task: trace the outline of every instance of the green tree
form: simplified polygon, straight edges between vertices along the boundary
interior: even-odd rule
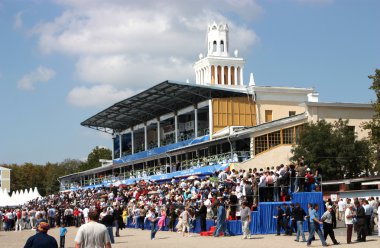
[[[374,75],[371,75],[367,77],[372,80],[372,84],[370,88],[370,89],[374,91],[376,96],[376,99],[373,103],[373,105],[375,113],[372,120],[368,122],[363,123],[363,128],[369,131],[369,136],[372,147],[373,145],[375,162],[376,164],[375,169],[379,174],[380,172],[380,70],[376,69]]]
[[[347,178],[372,173],[370,157],[371,157],[371,152],[368,141],[364,140],[356,140],[356,137],[353,128],[347,125],[348,121],[339,120],[333,123],[327,123],[324,119],[315,123],[310,123],[306,124],[297,141],[297,146],[293,147],[292,150],[293,156],[291,160],[296,161],[299,157],[304,156],[306,164],[307,162],[313,168],[317,163],[323,169],[323,178],[326,180]]]
[[[81,168],[81,170],[86,170],[98,167],[102,166],[100,165],[102,164],[98,161],[101,159],[111,160],[112,158],[112,152],[110,149],[103,147],[96,146],[91,152],[88,156],[87,161],[87,163],[84,163]]]

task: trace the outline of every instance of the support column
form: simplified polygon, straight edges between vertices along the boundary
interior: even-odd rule
[[[228,85],[231,85],[231,66],[229,66],[228,69],[228,75],[227,82],[228,80]]]
[[[160,120],[161,119],[157,118],[157,147],[160,147],[161,146],[160,142],[161,138],[160,129]]]
[[[212,100],[209,100],[209,134],[210,140],[212,140],[213,126],[213,113]]]
[[[214,67],[215,75],[214,73],[215,77],[215,85],[217,85],[219,81],[218,76],[218,66],[215,65]]]
[[[131,154],[134,154],[134,133],[133,128],[132,126],[131,133]]]
[[[175,143],[179,142],[178,141],[178,117],[176,112],[174,116],[175,131]]]
[[[243,68],[240,68],[240,85],[243,85]]]
[[[147,151],[148,149],[148,144],[147,137],[148,139],[147,134],[147,126],[145,122],[144,127],[144,147],[145,149],[143,150]]]
[[[122,156],[122,134],[120,134],[119,137],[119,147],[120,151],[119,154],[119,158],[123,157]]]
[[[234,70],[234,79],[235,85],[239,85],[239,82],[237,80],[237,73],[238,67],[235,67]]]
[[[224,66],[221,66],[221,84],[224,85],[225,84],[225,80],[223,79],[225,79],[224,74]]]
[[[194,135],[196,139],[198,136],[198,111],[196,107],[195,106],[194,113]]]

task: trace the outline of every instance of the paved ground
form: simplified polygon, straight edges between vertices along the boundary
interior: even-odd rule
[[[112,247],[120,248],[131,247],[137,247],[142,248],[146,247],[163,248],[178,248],[203,247],[210,248],[214,247],[223,248],[228,248],[232,247],[237,248],[250,247],[248,248],[268,247],[272,248],[289,247],[295,248],[300,247],[306,247],[306,243],[299,243],[294,241],[295,237],[267,235],[255,235],[249,240],[242,240],[242,236],[213,238],[214,237],[203,237],[196,235],[189,237],[182,237],[179,233],[163,232],[158,232],[155,240],[150,240],[150,231],[144,231],[133,229],[125,229],[120,232],[121,237],[117,238],[115,243]],[[0,232],[0,248],[18,248],[23,247],[28,237],[34,234],[34,231],[29,230],[25,230],[21,232]],[[338,241],[342,243],[339,247],[361,248],[380,247],[380,237],[376,236],[370,236],[367,238],[368,242],[362,243],[345,244],[345,234],[346,228],[340,227],[334,230]],[[66,248],[74,247],[74,239],[76,232],[76,228],[71,227],[66,237]],[[58,229],[50,229],[49,234],[53,236],[59,241]],[[312,243],[312,247],[322,247],[321,242],[318,240]],[[329,237],[327,243],[332,244]],[[357,239],[354,232],[353,240]]]

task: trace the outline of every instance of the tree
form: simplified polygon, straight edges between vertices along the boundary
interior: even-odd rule
[[[369,136],[371,144],[372,145],[375,152],[374,153],[375,162],[376,164],[375,169],[379,174],[380,172],[380,70],[376,69],[374,75],[369,75],[368,78],[372,80],[372,84],[370,88],[370,89],[374,90],[376,96],[376,100],[373,104],[374,109],[375,113],[372,120],[368,122],[363,123],[362,127],[367,130],[369,131]]]
[[[356,177],[365,174],[372,174],[370,156],[371,158],[371,152],[368,141],[364,140],[356,140],[356,137],[353,128],[347,125],[348,121],[339,120],[333,123],[327,123],[324,119],[315,123],[308,123],[306,124],[297,141],[297,146],[293,147],[292,150],[293,156],[291,160],[296,161],[299,157],[304,156],[306,162],[312,167],[318,164],[322,168],[324,180],[339,179],[351,177]]]
[[[101,159],[111,160],[112,158],[112,152],[110,149],[103,147],[96,146],[91,152],[88,156],[87,161],[87,163],[82,165],[81,170],[87,170],[101,166],[101,163],[98,161]]]

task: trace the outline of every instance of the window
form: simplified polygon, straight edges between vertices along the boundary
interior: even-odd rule
[[[265,110],[265,122],[271,122],[272,120],[272,110]]]
[[[291,128],[283,129],[282,134],[283,132],[283,144],[293,144],[294,142],[294,129],[292,126]]]
[[[268,134],[268,138],[269,148],[271,148],[277,146],[281,144],[281,135],[280,131],[275,131],[277,132],[273,132]]]
[[[220,48],[221,52],[224,52],[224,42],[225,41],[221,40],[220,46],[221,50]]]
[[[267,139],[267,135],[261,135],[263,136],[259,136],[255,138],[255,154],[258,154],[268,149],[267,144],[268,146]]]
[[[217,43],[215,40],[213,43],[213,52],[216,52],[217,48]]]
[[[296,115],[296,111],[289,111],[289,118],[291,116],[295,116]]]

